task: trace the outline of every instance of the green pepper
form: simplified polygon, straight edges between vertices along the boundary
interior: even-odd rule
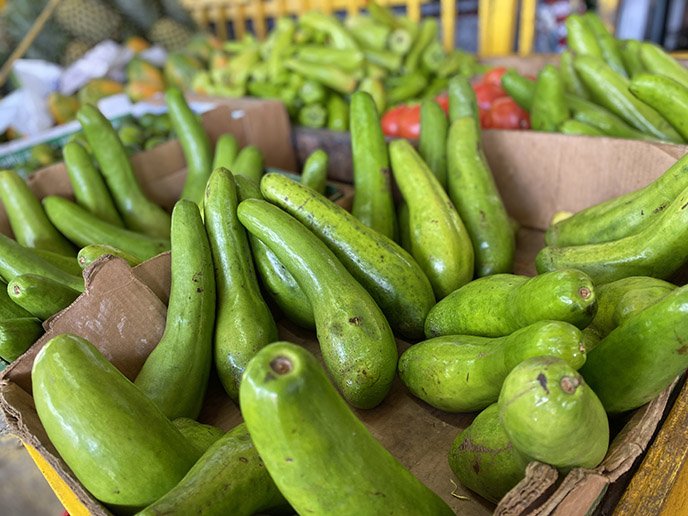
[[[372,0],[367,3],[367,7],[371,17],[376,21],[393,29],[401,27],[397,18],[396,18],[391,10],[381,5],[374,0]]]
[[[335,66],[349,72],[353,72],[362,68],[364,61],[364,54],[360,51],[344,50],[312,45],[304,46],[298,48],[297,58],[302,61],[322,65],[330,65]]]
[[[283,55],[291,44],[295,29],[295,23],[290,17],[282,17],[277,22],[275,31],[276,33],[274,43],[267,61],[270,79],[275,81],[280,71],[284,70],[283,61]]]
[[[323,103],[327,96],[327,92],[324,86],[319,82],[308,79],[303,82],[298,91],[299,98],[306,104],[310,104],[318,102]]]
[[[377,109],[378,113],[383,113],[387,103],[385,87],[380,80],[371,78],[366,78],[359,85],[358,91],[365,91],[369,93],[373,99]]]
[[[388,72],[385,68],[373,63],[369,61],[366,64],[366,77],[368,78],[382,80],[386,78],[388,74]]]
[[[421,57],[421,63],[424,70],[430,73],[437,73],[444,61],[447,55],[441,43],[437,40],[433,40],[424,50]]]
[[[471,69],[475,63],[475,57],[460,50],[456,49],[451,53],[447,55],[439,66],[436,74],[440,77],[448,77],[460,73],[471,76],[471,73],[464,73],[464,71]]]
[[[408,100],[420,94],[425,88],[428,82],[427,78],[421,72],[416,72],[412,74],[405,75],[401,81],[387,91],[387,102],[389,106]]]
[[[355,90],[357,81],[354,77],[338,68],[331,66],[322,66],[310,63],[301,62],[293,59],[288,59],[285,63],[286,68],[295,72],[309,79],[314,80],[339,92],[345,94],[351,93]]]
[[[410,33],[406,29],[400,28],[392,31],[388,39],[388,46],[391,51],[402,56],[406,55],[411,50],[414,40]]]
[[[312,42],[314,37],[314,31],[307,27],[298,27],[295,31],[293,41],[297,44],[307,44]]]
[[[263,81],[251,81],[247,86],[247,90],[250,96],[262,98],[267,98],[280,99],[280,87],[274,83]]]
[[[358,46],[355,40],[339,22],[336,18],[314,11],[308,11],[299,18],[299,24],[304,27],[307,27],[313,30],[325,32],[328,36],[334,48],[345,50],[358,50]]]
[[[448,78],[435,77],[423,92],[422,99],[434,99],[438,95],[447,90],[450,82]]]
[[[406,73],[412,73],[416,71],[420,62],[422,55],[424,51],[432,41],[436,40],[439,28],[436,18],[425,18],[421,23],[418,35],[408,53],[404,63],[404,69]]]
[[[368,62],[383,67],[392,72],[397,72],[400,70],[402,63],[402,56],[389,51],[364,50],[365,57]]]
[[[313,128],[321,128],[325,126],[327,119],[327,110],[321,103],[312,103],[314,104],[309,104],[301,108],[298,113],[298,121],[300,125]]]
[[[338,131],[347,131],[349,127],[349,106],[342,96],[335,93],[331,93],[326,102],[327,114],[327,125],[328,129]]]
[[[367,17],[360,15],[348,17],[346,20],[346,27],[360,46],[365,49],[380,50],[384,50],[387,45],[387,41],[391,32],[390,27],[376,22]]]

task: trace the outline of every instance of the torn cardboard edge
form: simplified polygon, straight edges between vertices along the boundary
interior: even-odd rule
[[[53,467],[93,515],[102,516],[111,514],[83,488],[49,441],[36,412],[31,395],[30,373],[34,358],[46,341],[60,333],[74,333],[91,341],[130,380],[134,379],[141,366],[164,332],[166,309],[163,299],[168,299],[170,284],[170,252],[156,256],[132,269],[124,260],[110,256],[101,257],[85,270],[86,290],[74,303],[51,321],[45,335],[0,375],[0,407],[8,421],[9,430],[32,447]],[[557,485],[557,470],[545,464],[530,463],[526,478],[501,500],[494,514],[513,516],[532,515],[574,516],[586,514],[600,499],[608,485],[629,469],[646,448],[660,421],[670,393],[670,387],[652,402],[636,411],[614,440],[603,463],[594,470],[574,469]],[[453,479],[446,457],[450,444],[459,432],[469,424],[476,414],[448,414],[433,408],[411,396],[396,378],[394,387],[383,404],[372,411],[353,410],[378,440],[410,470],[462,515],[487,515],[494,505],[487,505],[472,493],[470,507],[451,495],[449,480]],[[240,413],[222,390],[211,393],[209,388],[201,421],[227,429],[240,421]],[[304,346],[319,357],[317,342],[311,333],[279,322],[280,337]],[[400,352],[408,345],[401,343]]]

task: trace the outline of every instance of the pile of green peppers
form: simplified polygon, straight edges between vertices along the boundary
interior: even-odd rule
[[[356,91],[366,91],[373,97],[379,112],[399,103],[433,98],[446,89],[449,77],[459,74],[470,76],[481,72],[474,56],[458,50],[446,53],[438,38],[439,28],[437,18],[425,18],[418,24],[372,1],[367,4],[367,12],[348,17],[342,21],[334,16],[310,11],[296,19],[285,17],[278,19],[265,41],[258,42],[250,34],[241,40],[225,42],[220,50],[215,50],[208,62],[208,69],[195,74],[190,86],[195,92],[216,96],[240,97],[245,96],[280,99],[284,102],[293,121],[299,125],[343,131],[348,129],[348,97]]]

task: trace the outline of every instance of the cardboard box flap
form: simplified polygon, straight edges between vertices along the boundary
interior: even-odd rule
[[[547,499],[554,490],[555,484],[558,478],[558,473],[556,469],[550,465],[538,462],[532,462],[527,466],[525,478],[503,497],[497,506],[494,513],[495,516],[517,516],[531,514]]]
[[[127,261],[110,256],[105,256],[98,259],[84,271],[86,288],[84,293],[68,308],[51,319],[45,333],[22,357],[11,364],[2,374],[1,379],[9,380],[30,394],[32,390],[30,376],[34,358],[46,342],[56,335],[63,333],[74,333],[90,341],[130,380],[134,379],[145,359],[161,338],[165,327],[166,307],[147,286],[133,275]]]
[[[646,186],[676,162],[688,150],[686,146],[645,142],[614,138],[569,135],[531,131],[488,131],[483,132],[484,150],[508,213],[526,227],[543,229],[547,228],[554,213],[562,210],[575,212],[606,200]]]

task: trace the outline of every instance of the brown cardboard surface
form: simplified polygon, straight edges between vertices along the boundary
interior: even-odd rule
[[[642,187],[658,177],[688,151],[688,146],[654,143],[604,137],[578,136],[530,131],[489,130],[484,132],[483,140],[484,150],[497,184],[509,213],[525,226],[541,229],[547,228],[553,214],[557,211],[577,211],[605,200]]]

